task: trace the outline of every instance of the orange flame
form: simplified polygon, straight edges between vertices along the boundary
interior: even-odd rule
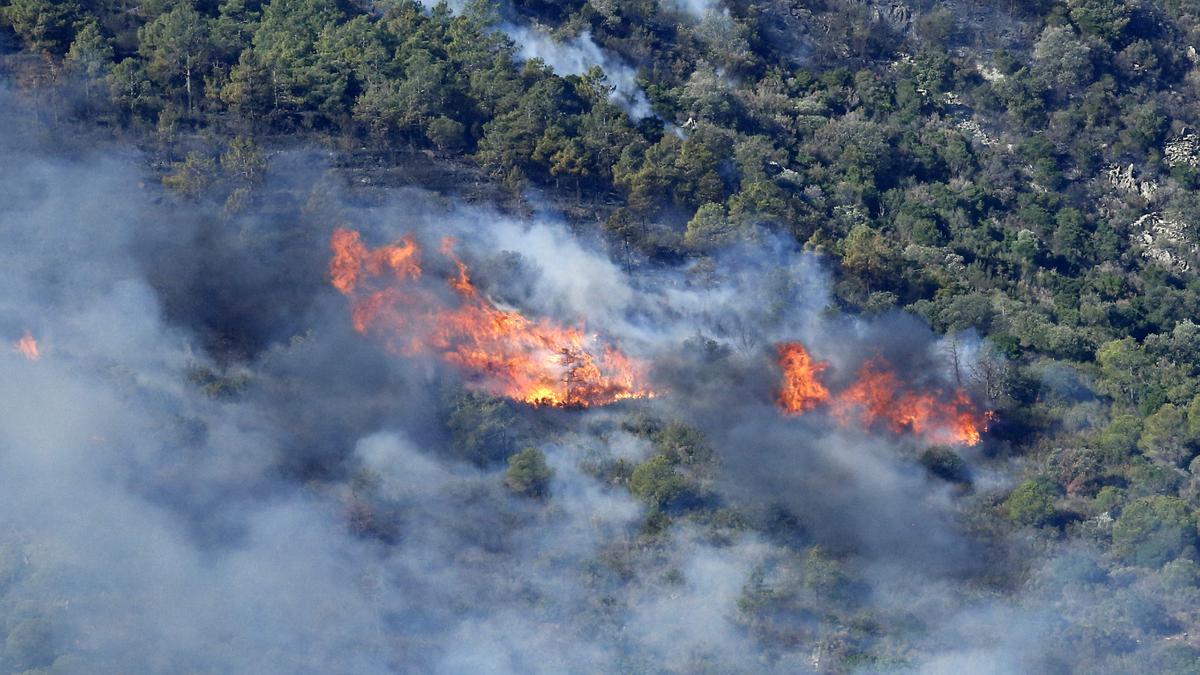
[[[866,362],[859,371],[857,381],[838,396],[833,405],[834,415],[844,424],[858,422],[866,426],[873,426],[882,423],[897,433],[908,430],[934,443],[977,445],[981,440],[982,431],[986,431],[990,415],[979,415],[965,390],[957,389],[949,401],[941,400],[935,393],[910,390],[901,384],[896,375],[881,357]]]
[[[500,309],[480,294],[471,281],[468,266],[454,254],[454,239],[445,238],[440,251],[454,263],[458,274],[446,281],[457,296],[457,302],[447,302],[438,292],[416,283],[422,276],[420,245],[411,237],[370,251],[356,231],[338,228],[330,239],[334,254],[330,267],[331,283],[351,300],[353,324],[357,332],[381,334],[390,350],[409,355],[434,352],[469,376],[469,386],[535,405],[578,407],[609,404],[618,400],[653,396],[652,392],[642,384],[645,367],[610,346],[601,345],[581,327],[561,326],[546,319],[534,321],[516,311]]]
[[[805,347],[796,341],[778,345],[779,363],[783,371],[783,385],[778,395],[778,403],[787,414],[795,415],[810,411],[829,399],[830,392],[819,380],[819,376],[827,367],[826,363],[814,362]]]
[[[859,369],[856,381],[833,397],[818,378],[827,365],[813,362],[806,349],[798,343],[785,343],[779,346],[780,364],[784,374],[784,384],[779,396],[779,405],[786,414],[799,415],[828,401],[834,418],[843,426],[855,424],[870,427],[885,425],[895,433],[911,432],[933,443],[977,445],[993,417],[991,411],[980,414],[966,391],[958,388],[948,400],[941,392],[918,391],[904,384],[884,359],[876,358],[868,361]]]
[[[34,361],[41,359],[41,354],[38,343],[30,331],[26,331],[22,337],[14,345],[14,350],[29,360]]]

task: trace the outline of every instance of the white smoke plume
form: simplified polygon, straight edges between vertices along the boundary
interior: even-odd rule
[[[696,19],[703,19],[708,12],[713,11],[721,11],[720,3],[716,0],[663,0],[664,6],[684,12],[692,17]]]
[[[637,70],[617,56],[606,53],[593,39],[587,30],[566,41],[559,41],[540,28],[503,22],[496,28],[507,35],[517,47],[519,58],[523,60],[539,58],[560,76],[582,75],[594,67],[601,67],[609,84],[613,89],[609,98],[636,120],[654,115],[645,93],[637,82]],[[462,12],[469,3],[465,0],[449,2],[449,7],[456,13]],[[706,3],[695,0],[685,0],[682,4],[688,12],[696,11],[699,6]],[[428,7],[437,4],[424,0],[422,4]]]
[[[565,42],[558,41],[548,34],[535,28],[507,24],[502,29],[518,46],[520,58],[527,59],[540,58],[559,75],[582,75],[595,66],[602,68],[609,83],[614,89],[610,97],[635,119],[653,116],[647,97],[637,82],[637,71],[618,57],[605,53],[594,41],[589,32],[585,31]]]

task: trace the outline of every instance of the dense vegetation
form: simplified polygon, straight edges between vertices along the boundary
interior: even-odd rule
[[[941,334],[979,333],[987,355],[978,375],[999,414],[986,445],[990,459],[1019,465],[1023,473],[1005,498],[963,507],[976,529],[1030,537],[1030,547],[1099,549],[1104,566],[1061,570],[1061,578],[1020,581],[1068,588],[1108,583],[1117,589],[1110,603],[1077,607],[1064,589],[1063,660],[1040,666],[1065,672],[1197,672],[1200,650],[1187,635],[1199,634],[1200,394],[1200,238],[1200,58],[1190,44],[1200,37],[1200,3],[1192,0],[1081,0],[914,2],[900,17],[854,0],[731,1],[697,18],[654,0],[474,3],[461,12],[406,1],[292,0],[4,0],[0,20],[15,48],[3,61],[12,85],[56,116],[135,141],[162,167],[162,183],[181,200],[216,200],[231,215],[256,199],[268,154],[298,137],[386,165],[421,157],[484,174],[516,210],[532,191],[541,191],[581,221],[599,228],[626,265],[677,265],[774,233],[827,256],[836,270],[834,293],[840,311],[867,316],[901,308],[922,316]],[[800,552],[786,587],[746,588],[741,619],[762,643],[787,643],[776,617],[791,612],[831,615],[845,630],[828,641],[834,670],[884,663],[905,651],[877,637],[891,630],[855,613],[854,579],[838,568],[837,554],[814,547]],[[595,473],[648,504],[647,538],[675,519],[709,524],[727,517],[704,493],[712,452],[698,432],[678,424],[632,417],[623,424],[657,450],[648,462],[595,466]],[[603,70],[562,77],[538,59],[524,61],[501,27],[512,20],[541,22],[562,38],[583,34],[635,67],[655,115],[635,120],[613,98]],[[536,502],[554,474],[536,448],[519,451],[507,403],[470,396],[448,408],[461,457],[480,463],[507,460],[506,486]],[[47,666],[39,620],[4,622],[6,669]],[[970,491],[971,474],[953,449],[934,447],[917,460],[932,475]],[[1155,643],[1153,664],[1124,661],[1139,640]],[[356,527],[371,532],[385,517],[359,512]],[[205,374],[197,382],[218,392],[234,385]],[[369,480],[356,507],[371,509]]]

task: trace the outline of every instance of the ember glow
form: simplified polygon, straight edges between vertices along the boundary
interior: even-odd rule
[[[358,232],[340,228],[332,236],[331,283],[351,300],[353,324],[357,332],[379,336],[391,351],[406,355],[436,354],[465,373],[470,387],[540,406],[583,407],[609,404],[619,400],[652,396],[644,381],[645,367],[578,326],[561,326],[547,319],[533,320],[514,310],[500,309],[482,295],[472,282],[468,267],[454,252],[454,239],[444,239],[439,254],[452,262],[457,272],[445,281],[445,289],[423,282],[422,247],[412,238],[369,250]]]
[[[818,379],[828,364],[813,361],[805,348],[798,343],[786,343],[779,346],[779,361],[783,374],[783,384],[778,399],[780,407],[786,414],[799,415],[827,403],[834,419],[844,426],[858,425],[867,428],[886,427],[895,433],[912,433],[932,443],[977,445],[993,416],[990,412],[980,412],[964,390],[948,391],[925,391],[906,384],[883,358],[873,358],[862,365],[853,384],[833,396]]]
[[[22,337],[14,345],[14,350],[29,360],[34,361],[41,359],[41,354],[38,343],[30,331],[26,331]]]

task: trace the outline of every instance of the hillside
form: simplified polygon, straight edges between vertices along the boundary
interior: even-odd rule
[[[568,0],[423,4],[409,0],[0,0],[0,258],[10,273],[0,310],[0,510],[0,672],[1200,673],[1200,126],[1200,3],[1193,0]]]

